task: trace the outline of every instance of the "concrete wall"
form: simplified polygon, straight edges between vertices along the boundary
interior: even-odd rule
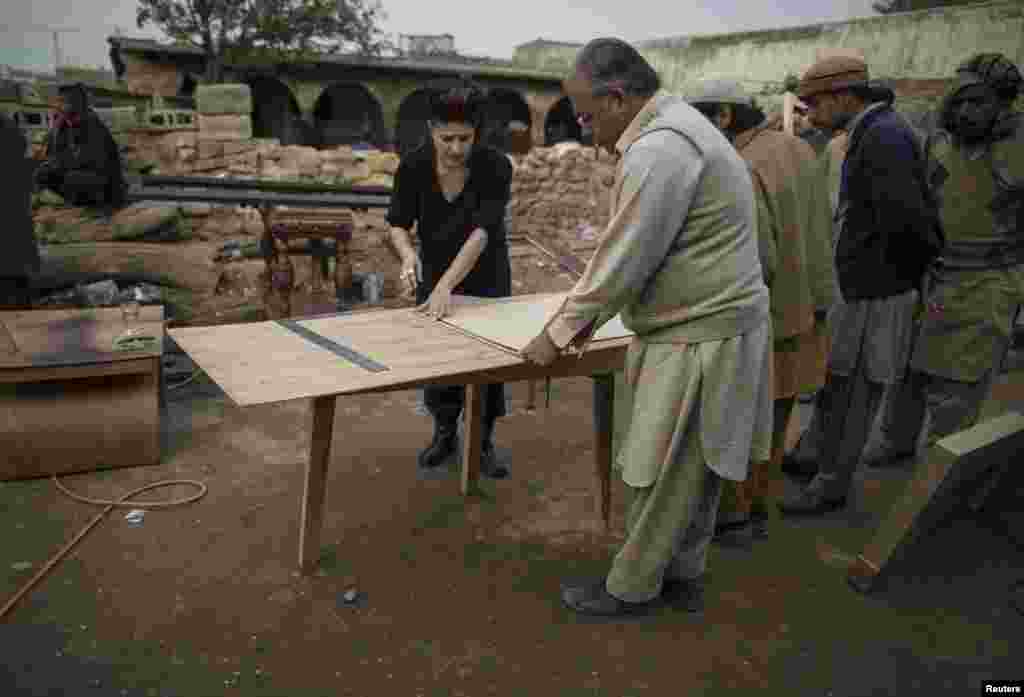
[[[572,60],[581,46],[573,43],[547,42],[532,42],[515,48],[513,58],[514,63],[556,73],[565,73],[572,65]]]
[[[950,78],[959,62],[980,51],[1001,51],[1019,63],[1024,62],[1024,3],[1020,0],[872,17],[865,19],[771,31],[648,42],[642,46],[642,51],[659,72],[668,87],[678,90],[689,81],[726,77],[738,77],[756,91],[771,91],[781,86],[787,75],[801,75],[822,51],[841,49],[861,51],[867,59],[873,78],[917,80],[941,80]]]
[[[727,77],[744,81],[753,91],[768,94],[778,93],[787,75],[800,75],[822,51],[840,49],[860,51],[867,57],[873,77],[897,80],[897,93],[928,98],[939,95],[958,63],[980,51],[1002,52],[1024,66],[1024,0],[1014,0],[871,17],[843,22],[736,34],[684,37],[642,42],[637,46],[660,73],[668,90],[682,90],[689,81]],[[524,67],[568,70],[578,49],[570,45],[546,44],[538,48],[527,44],[515,53],[513,60]]]

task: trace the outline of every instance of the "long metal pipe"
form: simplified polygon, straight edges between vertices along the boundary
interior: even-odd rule
[[[269,191],[262,188],[236,189],[217,188],[153,187],[144,186],[140,188],[130,189],[125,196],[130,202],[153,201],[186,201],[228,205],[316,207],[329,208],[347,208],[361,210],[373,208],[387,208],[390,204],[390,195],[351,193],[292,193]]]
[[[244,179],[201,176],[142,176],[142,185],[147,188],[158,187],[258,190],[262,191],[284,193],[326,193],[391,196],[392,188],[383,186],[363,186],[357,187],[315,182],[304,182],[261,179]]]

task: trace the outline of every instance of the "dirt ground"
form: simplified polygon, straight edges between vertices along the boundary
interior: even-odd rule
[[[307,578],[296,574],[300,498],[311,416],[306,401],[238,410],[206,379],[168,392],[162,465],[75,475],[65,483],[79,493],[104,498],[162,479],[200,479],[210,492],[194,506],[147,512],[141,525],[132,525],[116,510],[0,624],[0,695],[173,696],[558,696],[714,695],[752,688],[787,695],[977,694],[981,679],[1020,679],[1022,617],[1010,605],[1009,585],[1024,574],[1021,551],[1001,533],[1001,520],[1021,531],[1020,496],[1004,490],[983,518],[958,514],[923,540],[883,591],[865,598],[844,584],[845,564],[859,551],[907,478],[907,472],[866,473],[850,509],[825,519],[796,522],[773,517],[770,538],[750,549],[713,548],[705,612],[694,615],[667,607],[643,618],[609,621],[579,618],[559,604],[560,580],[603,574],[621,536],[627,491],[615,483],[613,535],[601,534],[594,508],[591,384],[587,379],[555,381],[549,409],[525,410],[526,384],[510,385],[511,414],[500,423],[496,443],[513,468],[510,480],[484,482],[480,496],[461,498],[456,475],[434,481],[416,478],[415,454],[430,439],[430,420],[416,412],[416,392],[344,398],[338,403],[319,571]],[[0,599],[9,597],[98,510],[60,495],[50,480],[0,483]],[[1003,378],[987,411],[1024,408],[1024,369]],[[185,488],[157,491],[156,499],[191,493]],[[346,605],[343,595],[357,588],[358,602]],[[772,483],[778,493],[787,485],[780,476]]]

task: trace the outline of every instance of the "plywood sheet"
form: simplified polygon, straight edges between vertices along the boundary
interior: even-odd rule
[[[389,368],[383,372],[371,372],[312,343],[274,322],[266,322],[168,330],[169,334],[239,407],[393,387],[517,364],[521,362],[517,357],[453,330],[410,309],[401,309],[300,320],[302,326],[364,355]]]
[[[356,365],[273,322],[252,323],[167,330],[177,343],[224,391],[239,407],[334,395],[342,395],[381,389],[407,389],[432,382],[457,381],[460,376],[523,365],[525,361],[515,351],[486,342],[442,321],[433,320],[411,309],[394,309],[297,320],[302,326],[388,367],[384,372],[373,372]],[[456,317],[466,308],[491,308],[482,315],[503,316],[507,309],[503,300],[456,298]],[[528,296],[541,299],[543,307],[552,302],[551,296]],[[611,348],[615,341],[602,341]],[[522,315],[522,307],[511,312]]]
[[[515,352],[521,351],[535,338],[563,304],[566,294],[547,294],[511,297],[487,303],[459,305],[444,322],[462,331]],[[598,330],[593,339],[594,343],[628,337],[634,335],[622,323],[617,315]]]
[[[164,330],[162,306],[145,306],[140,309],[139,320],[123,321],[121,308],[106,308],[63,310],[37,310],[0,313],[1,330],[0,369],[98,364],[161,356]],[[140,330],[157,338],[157,343],[153,349],[144,351],[113,351],[113,341],[128,329]]]

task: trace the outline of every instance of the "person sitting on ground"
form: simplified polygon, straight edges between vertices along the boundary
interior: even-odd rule
[[[125,184],[118,147],[107,127],[90,107],[85,87],[78,83],[60,86],[61,111],[53,128],[46,139],[46,159],[36,172],[36,182],[39,188],[52,190],[74,206],[104,207],[109,211],[122,207],[125,201]]]
[[[506,155],[478,141],[483,114],[483,92],[470,82],[432,95],[428,141],[402,158],[394,179],[392,198],[387,218],[391,229],[390,239],[402,262],[402,278],[415,294],[418,310],[438,320],[449,314],[453,294],[497,298],[511,296],[511,268],[504,220],[511,189],[512,167]],[[457,449],[457,423],[465,404],[464,386],[431,386],[424,389],[424,402],[434,419],[434,440],[419,456],[419,465],[424,472],[438,469]],[[495,421],[507,412],[502,383],[486,386],[483,413],[484,436],[480,472],[497,479],[509,475],[508,466],[497,462],[492,438]],[[418,254],[409,237],[414,224],[421,248]]]

